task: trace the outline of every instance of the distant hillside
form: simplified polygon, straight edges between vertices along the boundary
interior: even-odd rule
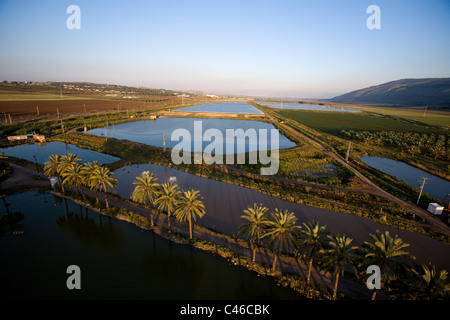
[[[371,104],[388,104],[397,105],[420,106],[429,105],[438,108],[450,108],[450,78],[426,78],[422,79],[404,79],[390,82],[350,92],[333,98],[327,101],[333,102],[348,103]]]

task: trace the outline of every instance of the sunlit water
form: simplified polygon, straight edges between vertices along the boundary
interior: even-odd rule
[[[177,111],[198,112],[224,113],[228,113],[249,114],[263,114],[263,112],[249,104],[244,102],[224,102],[222,103],[217,103],[200,105],[188,107],[180,108],[173,111]]]
[[[113,125],[106,127],[98,128],[88,131],[88,133],[133,141],[159,147],[163,147],[165,138],[167,148],[174,148],[181,142],[189,139],[191,143],[191,151],[198,152],[202,151],[215,140],[215,137],[208,141],[205,139],[203,134],[209,129],[217,129],[220,133],[223,142],[223,146],[222,150],[216,150],[216,154],[230,154],[233,152],[227,152],[226,143],[233,144],[236,153],[240,145],[247,152],[251,151],[271,149],[272,145],[271,134],[271,129],[276,129],[272,124],[260,121],[248,120],[222,119],[180,118],[174,118],[159,118],[155,120],[143,120]],[[234,131],[238,129],[256,131],[257,141],[251,141],[243,135],[238,139],[227,139],[227,129]],[[283,135],[279,133],[279,139],[278,143],[280,149],[294,147],[296,144]],[[178,129],[186,130],[190,134],[185,137],[179,138],[171,135]],[[260,145],[258,141],[260,134],[259,130],[263,130],[267,135],[266,141],[267,145]],[[201,126],[200,134],[196,134],[194,130],[195,121],[198,129]],[[234,136],[228,135],[229,138]]]

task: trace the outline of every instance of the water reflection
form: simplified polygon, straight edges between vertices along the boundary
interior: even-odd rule
[[[83,208],[80,204],[78,213],[69,210],[67,204],[67,199],[63,199],[66,203],[66,214],[57,218],[56,222],[59,227],[66,232],[71,234],[81,245],[88,246],[97,245],[109,251],[115,251],[122,246],[124,234],[114,227],[109,218],[102,219],[100,215],[89,216],[89,212],[87,208]],[[98,217],[98,221],[97,221],[94,217]]]
[[[230,299],[259,297],[263,293],[269,292],[277,299],[298,299],[302,297],[288,289],[278,287],[271,279],[261,278],[248,270],[232,266],[225,260],[185,245],[178,245],[160,237],[149,231],[140,229],[131,224],[101,216],[94,212],[86,209],[71,201],[58,198],[33,191],[8,196],[9,213],[0,205],[0,218],[3,222],[1,231],[19,230],[26,220],[26,233],[19,237],[7,235],[0,239],[0,298],[19,299],[166,299]],[[82,271],[82,290],[68,290],[66,286],[66,267],[73,264],[78,265]],[[272,297],[264,293],[265,298]]]
[[[25,226],[24,220],[25,216],[22,212],[9,212],[9,210],[6,214],[0,217],[0,239],[1,239],[6,235],[8,234],[13,235],[19,235],[23,234]]]

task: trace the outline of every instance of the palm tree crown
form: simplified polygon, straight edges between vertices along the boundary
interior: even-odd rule
[[[109,206],[106,194],[110,189],[115,188],[116,183],[117,179],[108,168],[103,166],[99,166],[98,171],[97,169],[91,179],[93,187],[95,185],[95,189],[101,191],[105,192],[105,199],[106,207],[109,208]]]
[[[363,253],[365,257],[365,263],[368,265],[376,265],[380,268],[381,272],[382,283],[386,284],[390,281],[396,278],[396,270],[398,265],[400,264],[396,258],[407,257],[414,259],[414,256],[410,255],[408,251],[403,249],[409,246],[409,245],[396,235],[392,238],[387,230],[384,234],[378,231],[377,231],[375,235],[369,234],[372,239],[373,243],[365,242],[363,246]],[[372,299],[375,299],[376,294],[376,290],[373,291]]]
[[[324,242],[326,237],[328,233],[325,226],[321,226],[318,221],[310,222],[302,224],[306,228],[301,231],[302,237],[299,242],[300,250],[304,252],[306,257],[309,261],[308,273],[307,278],[307,283],[309,283],[314,259],[317,254],[323,247]]]
[[[267,230],[265,234],[264,233],[264,238],[268,238],[267,245],[275,252],[275,256],[273,264],[273,272],[275,272],[275,268],[276,264],[277,256],[284,250],[288,251],[292,249],[295,243],[295,239],[296,231],[301,227],[296,225],[297,218],[295,217],[294,213],[290,212],[287,210],[282,211],[277,208],[274,213],[270,214],[272,219],[267,222]]]
[[[181,193],[177,184],[171,183],[163,183],[157,193],[157,197],[154,202],[157,206],[158,210],[162,211],[166,211],[168,216],[168,226],[170,230],[170,216],[174,211],[179,200]]]
[[[352,252],[358,248],[355,246],[351,246],[351,242],[354,240],[345,235],[341,236],[332,236],[328,235],[329,243],[328,241],[329,248],[322,250],[325,260],[325,267],[335,275],[335,283],[333,291],[333,299],[336,299],[337,293],[337,289],[339,280],[339,276],[343,273],[346,265],[353,262],[356,257],[356,253]]]
[[[240,225],[238,230],[238,234],[243,235],[249,238],[251,244],[257,244],[263,235],[267,224],[268,220],[265,214],[269,209],[255,203],[253,207],[249,207],[244,210],[244,215],[241,216],[241,218],[247,221],[244,224]],[[256,246],[254,246],[253,251],[253,256],[252,261],[255,262]]]
[[[190,239],[192,239],[192,221],[196,221],[196,217],[202,218],[205,213],[205,207],[200,194],[198,190],[188,189],[190,190],[183,190],[182,194],[179,200],[177,208],[175,211],[175,214],[178,220],[183,221],[188,221],[189,223],[190,235]]]
[[[136,180],[132,183],[136,185],[136,186],[132,194],[132,200],[142,204],[151,206],[153,204],[157,194],[161,186],[156,182],[158,179],[154,173],[143,172],[140,177],[136,177]],[[154,224],[153,219],[153,214],[150,208],[151,222],[151,226],[155,225]]]

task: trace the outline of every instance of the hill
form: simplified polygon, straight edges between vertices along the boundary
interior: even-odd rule
[[[450,108],[450,78],[425,78],[423,79],[403,79],[365,88],[347,93],[328,100],[329,102],[364,104],[391,105],[410,106],[432,106],[438,109]]]

